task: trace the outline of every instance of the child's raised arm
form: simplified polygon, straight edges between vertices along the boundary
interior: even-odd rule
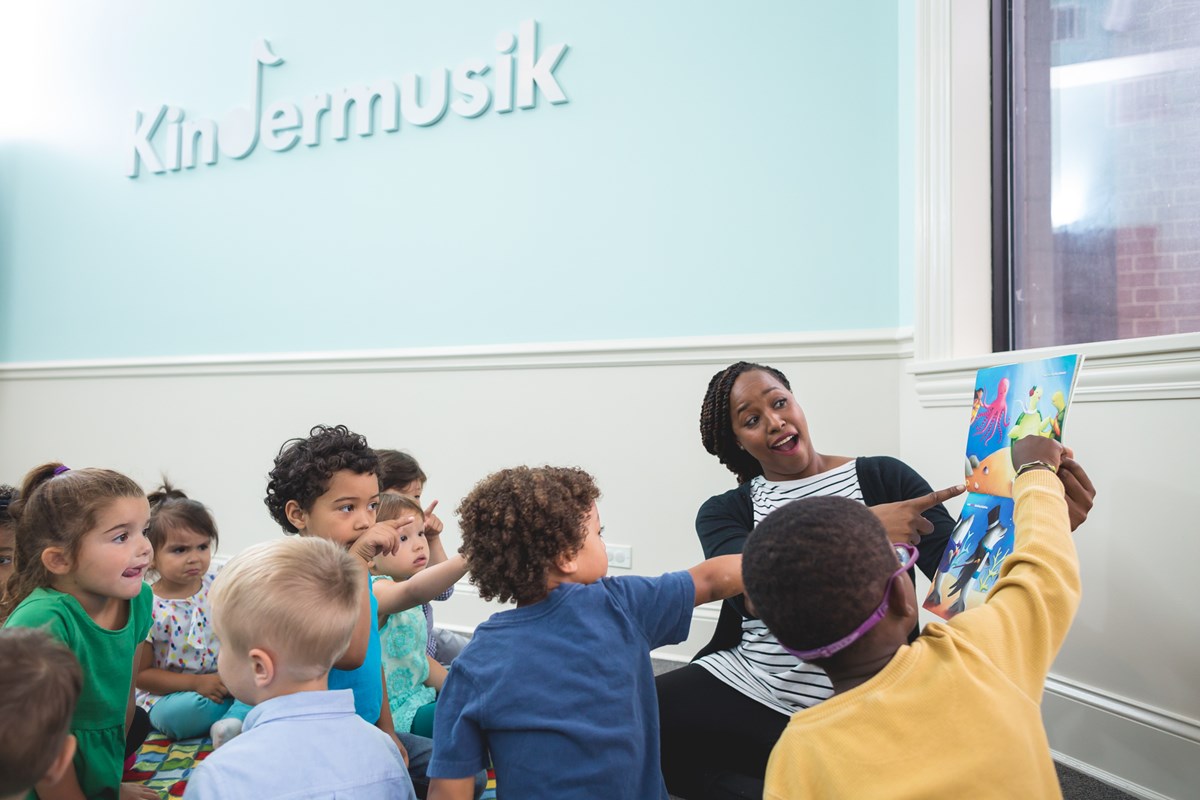
[[[394,582],[378,581],[373,584],[380,618],[430,602],[463,577],[467,571],[466,560],[460,555],[456,555],[441,563],[430,566],[407,580]]]
[[[709,559],[688,570],[695,584],[695,596],[694,605],[699,605],[715,600],[724,599],[742,594],[744,590],[741,570],[742,556],[738,554],[719,556]]]

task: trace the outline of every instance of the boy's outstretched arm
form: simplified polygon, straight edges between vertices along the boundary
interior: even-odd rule
[[[688,570],[695,584],[695,596],[694,605],[699,605],[715,600],[719,600],[743,594],[743,582],[741,569],[742,559],[741,554],[719,556],[709,559]]]
[[[373,584],[380,618],[432,601],[460,580],[467,573],[467,564],[462,556],[457,554],[440,563],[430,566],[407,580],[391,582],[387,581],[379,581]]]

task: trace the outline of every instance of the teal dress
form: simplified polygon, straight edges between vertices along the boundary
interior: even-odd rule
[[[127,622],[122,629],[110,630],[96,624],[73,596],[48,588],[37,588],[17,606],[5,623],[5,627],[40,627],[69,647],[82,665],[83,687],[71,725],[71,732],[78,741],[73,764],[80,787],[87,798],[117,798],[123,773],[125,746],[125,723],[133,675],[135,647],[146,638],[151,622],[152,591],[145,583],[139,595],[131,601]]]
[[[423,684],[429,676],[426,646],[428,642],[426,620],[421,606],[389,615],[380,633],[383,668],[394,725],[397,731],[410,732],[414,718],[420,708],[436,700],[436,690]],[[385,576],[375,576],[372,581],[392,580]]]

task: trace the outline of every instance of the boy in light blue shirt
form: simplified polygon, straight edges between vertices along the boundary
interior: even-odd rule
[[[244,721],[242,733],[214,752],[193,772],[184,795],[188,800],[322,796],[414,800],[414,790],[399,750],[392,738],[357,715],[352,690],[327,690],[330,667],[348,647],[366,590],[354,557],[330,542],[316,538],[290,538],[257,545],[238,555],[220,572],[210,591],[214,631],[222,643],[217,665],[222,681],[237,699],[254,706]]]

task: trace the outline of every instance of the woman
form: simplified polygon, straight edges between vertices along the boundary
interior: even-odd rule
[[[833,494],[857,499],[872,507],[893,541],[915,543],[919,549],[918,566],[930,577],[936,570],[955,522],[940,503],[964,491],[962,486],[935,493],[921,476],[894,458],[833,456],[816,452],[805,419],[784,375],[773,368],[740,361],[717,374],[710,382],[700,416],[703,446],[738,476],[738,488],[709,499],[699,510],[696,526],[706,557],[739,552],[753,527],[774,508],[801,497]],[[769,754],[792,713],[822,701],[833,693],[825,673],[788,655],[760,621],[748,616],[740,598],[726,602],[714,641],[692,664],[658,677],[664,776],[671,794],[687,797],[762,797],[762,780]],[[739,631],[730,604],[743,618]]]

